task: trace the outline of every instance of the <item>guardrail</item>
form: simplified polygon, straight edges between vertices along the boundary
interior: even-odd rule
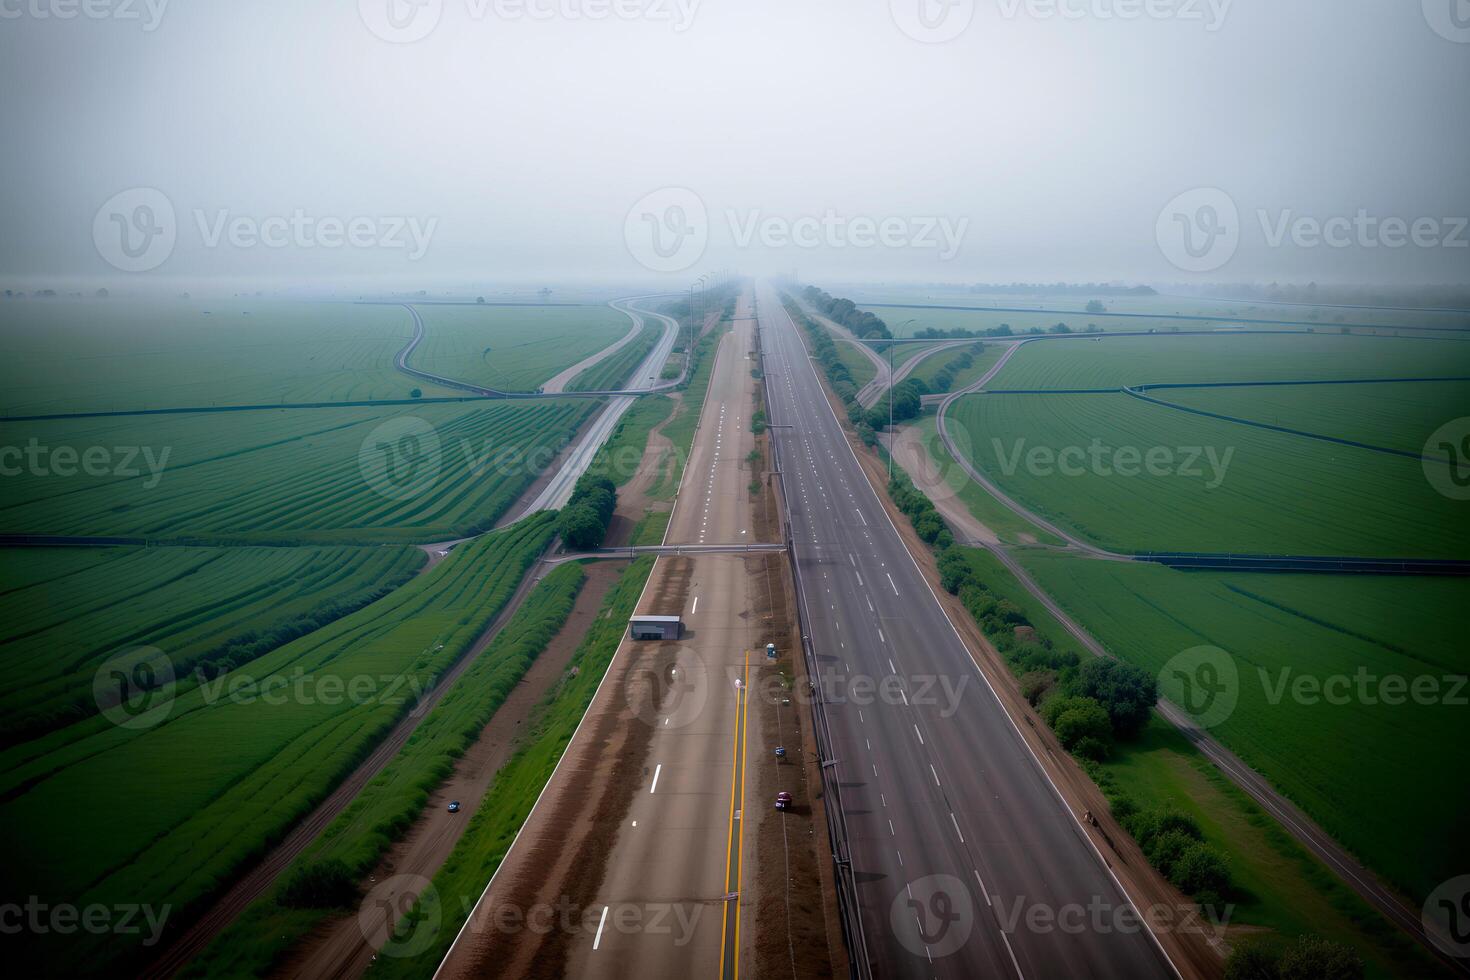
[[[788,516],[783,506],[782,515],[783,549],[786,553],[797,597],[796,616],[803,657],[810,687],[814,737],[816,742],[825,813],[833,864],[839,919],[850,962],[849,976],[857,980],[871,980],[872,975],[860,913],[855,877],[851,863],[849,839],[841,797],[841,786],[836,774],[837,759],[826,713],[823,688],[818,682],[820,673],[807,625],[806,599]],[[773,469],[784,499],[784,470],[780,463],[778,441],[773,437],[770,441]]]

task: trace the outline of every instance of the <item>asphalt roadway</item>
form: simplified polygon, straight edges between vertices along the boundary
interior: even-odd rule
[[[764,646],[750,613],[755,604],[745,557],[738,553],[660,555],[637,607],[639,613],[682,616],[687,630],[680,642],[622,642],[587,714],[592,719],[615,715],[622,732],[648,731],[646,759],[627,805],[610,814],[572,813],[558,803],[571,783],[604,780],[618,761],[597,738],[598,724],[584,722],[506,858],[439,968],[438,978],[544,975],[556,967],[526,962],[534,944],[519,953],[496,941],[489,923],[499,908],[525,907],[536,898],[529,890],[563,895],[572,879],[596,880],[583,925],[567,937],[564,976],[639,979],[735,976],[750,938],[740,933],[741,912],[752,901],[740,884],[751,879],[753,834],[744,834],[745,768],[767,756],[757,731],[747,734],[747,652]],[[746,293],[731,331],[722,339],[664,544],[696,547],[750,543],[753,536],[751,498],[742,464],[755,443],[750,428],[754,325]],[[597,822],[613,843],[598,860],[563,869],[536,863],[538,848],[565,853],[568,826]]]
[[[860,468],[827,401],[803,342],[771,286],[758,290],[758,311],[770,409],[799,573],[799,590],[832,735],[862,929],[855,955],[881,977],[1171,977],[1177,974],[1086,836],[966,650]]]

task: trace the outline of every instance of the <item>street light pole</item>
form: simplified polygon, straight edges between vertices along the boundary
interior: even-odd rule
[[[893,414],[894,367],[893,363],[894,338],[890,337],[888,345],[889,361],[889,420],[888,424],[889,436],[889,479],[891,484],[893,477],[893,447],[894,443]],[[916,318],[912,318],[899,325],[900,330],[914,322]]]

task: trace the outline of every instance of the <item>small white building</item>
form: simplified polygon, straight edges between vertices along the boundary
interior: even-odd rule
[[[635,615],[630,620],[630,637],[635,640],[677,640],[683,636],[683,625],[679,616]]]

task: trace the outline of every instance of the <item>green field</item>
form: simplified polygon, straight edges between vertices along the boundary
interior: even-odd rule
[[[401,546],[363,548],[210,548],[6,549],[0,552],[0,709],[0,742],[9,743],[98,713],[92,681],[106,660],[132,647],[149,646],[165,651],[177,676],[192,675],[196,668],[214,672],[242,665],[293,638],[384,595],[410,578],[426,559],[421,550]]]
[[[222,302],[193,300],[155,301],[117,299],[102,301],[13,301],[0,305],[0,415],[222,405],[408,398],[413,387],[423,388],[426,396],[461,394],[418,382],[396,371],[393,359],[414,334],[409,313],[397,306],[234,299]]]
[[[0,753],[0,827],[13,852],[4,872],[5,894],[37,895],[48,901],[169,904],[181,919],[263,851],[351,770],[495,617],[553,533],[554,516],[540,515],[458,547],[443,563],[371,605],[276,650],[217,680],[172,697],[158,691],[127,726],[97,717]],[[58,972],[101,971],[128,952],[115,936],[63,937],[36,937],[42,954]]]
[[[873,380],[877,373],[875,366],[857,345],[845,339],[835,338],[835,347],[839,359],[847,368],[856,386],[860,389]]]
[[[959,400],[949,414],[951,433],[969,442],[960,448],[1003,490],[1034,511],[1109,549],[1129,552],[1138,550],[1461,558],[1470,556],[1470,524],[1462,520],[1462,504],[1442,496],[1426,481],[1421,462],[1174,411],[1124,394],[1076,395],[975,394]],[[1081,454],[1101,446],[1100,464]],[[1158,453],[1152,466],[1142,465],[1150,452]],[[1071,452],[1062,469],[1061,452]]]
[[[1236,666],[1236,707],[1212,732],[1368,863],[1420,899],[1445,877],[1470,863],[1470,848],[1460,830],[1470,791],[1464,782],[1444,779],[1457,763],[1470,689],[1453,690],[1470,670],[1457,619],[1446,612],[1470,600],[1470,582],[1450,578],[1184,573],[1155,565],[1102,562],[1031,550],[1017,553],[1039,584],[1115,654],[1156,672],[1181,651],[1204,645],[1225,649]],[[1366,698],[1358,685],[1313,699],[1294,695],[1295,678],[1355,677],[1361,669],[1369,679]],[[1440,693],[1424,703],[1392,703],[1391,678],[1430,678]],[[1182,697],[1179,681],[1165,674],[1160,693],[1176,701]]]
[[[1078,333],[1094,323],[1102,331],[1232,329],[1234,320],[1261,320],[1299,323],[1304,326],[1245,325],[1253,329],[1313,329],[1331,331],[1347,326],[1366,331],[1376,328],[1409,331],[1415,328],[1470,328],[1470,315],[1422,310],[1367,309],[1324,306],[1298,306],[1248,301],[1215,300],[1183,296],[1036,295],[974,294],[956,289],[841,288],[833,294],[846,297],[885,320],[893,329],[911,318],[917,321],[902,330],[906,334],[927,328],[987,330],[1008,323],[1016,334],[1036,328],[1044,330],[1061,321]],[[1092,297],[1103,303],[1105,313],[1139,315],[1135,316],[1107,316],[1087,312],[1086,305]],[[1210,321],[1182,320],[1178,317],[1207,317]],[[913,306],[870,306],[874,304],[918,304]],[[967,307],[963,309],[942,310],[933,306]]]
[[[986,344],[979,353],[973,352],[969,345],[948,349],[931,355],[908,376],[920,380],[933,392],[936,375],[949,367],[965,353],[970,353],[973,362],[969,367],[952,371],[953,381],[947,390],[954,391],[960,390],[980,377],[998,360],[1004,348],[995,344]]]
[[[649,354],[663,333],[662,321],[653,320],[644,326],[639,335],[619,350],[602,361],[579,374],[567,387],[567,391],[591,391],[619,389],[638,379],[631,378],[632,373]]]
[[[1403,340],[1323,334],[1284,334],[1277,336],[1225,333],[1218,336],[1178,336],[1087,338],[1036,341],[1021,347],[991,384],[994,389],[1047,388],[1114,388],[1143,384],[1470,376],[1470,341],[1442,340]]]
[[[1433,433],[1447,422],[1470,413],[1470,382],[1436,382],[1432,383],[1228,389],[1180,389],[1156,391],[1151,395],[1170,402],[1206,411],[1417,454],[1437,451],[1425,445]]]
[[[1155,715],[1136,738],[1118,741],[1093,773],[1109,794],[1125,796],[1142,809],[1170,809],[1194,816],[1208,842],[1226,853],[1233,883],[1224,908],[1204,913],[1211,922],[1225,916],[1227,942],[1258,938],[1285,939],[1304,934],[1322,935],[1354,947],[1364,956],[1368,977],[1421,977],[1441,975],[1434,962],[1422,949],[1370,907],[1294,839],[1166,721]],[[1054,650],[1086,660],[1092,656],[992,553],[984,549],[961,549],[977,576],[993,594],[1010,602]],[[1322,643],[1331,629],[1288,621],[1272,635],[1283,642]],[[1130,623],[1140,611],[1126,602],[1108,611],[1128,647],[1116,651],[1127,655],[1140,648]],[[1033,575],[1043,559],[1052,566],[1115,565],[1034,553],[1022,552]],[[1096,607],[1121,601],[1117,590],[1104,589]],[[1151,607],[1143,611],[1145,622],[1158,623],[1169,616]],[[1440,820],[1434,832],[1452,832],[1453,820]],[[1196,580],[1181,573],[1169,573],[1177,579]],[[1151,604],[1154,590],[1143,601]]]
[[[281,888],[302,870],[326,861],[342,861],[358,881],[370,873],[392,841],[400,837],[425,806],[433,789],[451,773],[456,760],[472,743],[566,620],[586,577],[579,563],[560,565],[542,580],[484,651],[424,719],[412,739],[337,819],[283,872],[277,888],[247,909],[187,971],[187,976],[265,975],[276,956],[340,909],[292,907],[282,901]],[[468,821],[478,808],[469,800]]]
[[[419,304],[416,308],[425,323],[425,338],[412,355],[411,365],[420,370],[507,391],[532,391],[559,371],[607,347],[628,332],[630,322],[624,314],[604,305],[568,307],[507,307]]]
[[[79,456],[95,446],[106,450],[113,465],[92,476],[75,464],[59,474],[49,465],[0,480],[0,531],[69,535],[123,535],[167,539],[195,537],[229,541],[358,543],[389,540],[440,541],[492,525],[597,406],[592,399],[572,399],[370,408],[291,410],[5,424],[0,430],[0,446],[25,447],[34,439],[47,452],[71,446]],[[127,458],[132,475],[118,475]],[[145,450],[125,456],[131,446]]]

